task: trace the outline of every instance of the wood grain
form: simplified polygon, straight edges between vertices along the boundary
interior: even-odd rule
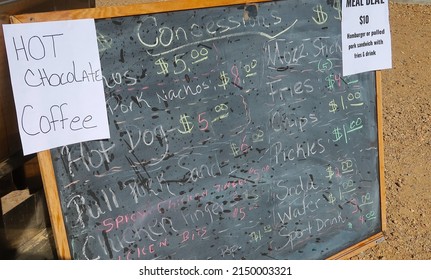
[[[253,1],[235,0],[218,0],[212,1],[191,0],[187,1],[168,1],[122,6],[101,7],[88,9],[81,9],[40,13],[19,15],[15,16],[16,20],[23,23],[34,22],[81,19],[90,18],[98,19],[147,14],[170,11],[179,11],[184,10],[206,8],[224,6],[235,5],[247,3],[251,3],[270,2],[267,0],[257,0]]]
[[[44,189],[49,214],[58,256],[59,259],[64,259],[66,260],[71,259],[71,256],[67,237],[65,225],[62,212],[58,190],[51,156],[50,151],[44,151],[38,153],[38,158]]]

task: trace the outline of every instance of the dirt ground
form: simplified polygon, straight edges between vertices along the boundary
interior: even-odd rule
[[[375,260],[379,259],[400,260],[431,260],[431,189],[429,176],[431,169],[430,159],[431,151],[431,55],[429,43],[431,43],[431,5],[406,4],[390,3],[390,19],[392,38],[393,68],[382,72],[384,153],[387,218],[387,229],[385,233],[385,241],[360,254],[352,259]]]

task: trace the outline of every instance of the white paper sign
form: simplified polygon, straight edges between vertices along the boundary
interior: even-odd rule
[[[94,19],[62,21],[22,24],[13,24],[3,25],[7,53],[16,109],[23,151],[25,155],[52,148],[85,141],[109,138],[109,130],[98,47]]]
[[[342,44],[343,50],[342,54],[343,64],[343,75],[345,76],[363,72],[392,68],[392,56],[388,4],[388,0],[342,0],[343,5],[342,12]]]

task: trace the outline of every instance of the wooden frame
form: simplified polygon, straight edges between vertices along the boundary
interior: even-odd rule
[[[108,7],[94,8],[31,14],[17,15],[11,17],[11,23],[24,23],[91,18],[97,19],[119,17],[171,11],[176,11],[233,5],[244,4],[251,1],[243,0],[219,0],[208,2],[196,0],[189,0],[189,1],[155,2],[136,5]],[[49,210],[57,252],[60,259],[72,259],[71,255],[66,232],[54,170],[50,150],[37,153],[42,176],[47,203]],[[381,75],[381,71],[376,71],[376,96],[377,118],[378,144],[380,193],[381,221],[382,231],[330,257],[329,259],[347,259],[383,241],[386,228],[386,209],[385,202],[386,198],[384,180],[384,162],[382,106],[382,96]],[[269,2],[268,0],[256,0],[252,3]]]
[[[381,71],[376,71],[376,97],[377,119],[378,136],[379,160],[379,172],[380,194],[381,218],[382,228],[382,232],[370,237],[367,239],[351,247],[346,249],[331,257],[328,259],[347,259],[360,253],[368,249],[377,244],[383,242],[384,238],[384,233],[387,227],[386,218],[386,196],[384,178],[384,155],[383,132],[383,124],[382,115],[383,111],[382,104],[382,92]]]

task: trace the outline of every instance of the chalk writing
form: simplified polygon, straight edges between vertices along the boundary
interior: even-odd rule
[[[288,1],[270,2],[257,5],[214,8],[99,20],[96,25],[101,38],[115,38],[104,43],[101,48],[107,107],[113,138],[107,141],[89,142],[68,146],[52,152],[57,171],[69,236],[75,259],[324,259],[337,252],[362,240],[379,227],[379,205],[377,164],[374,89],[374,77],[371,72],[345,77],[341,76],[340,1],[308,0],[309,5],[293,5]],[[41,123],[56,129],[68,124],[61,116],[62,105],[51,109]],[[83,123],[84,117],[72,125],[88,126],[90,122]]]

